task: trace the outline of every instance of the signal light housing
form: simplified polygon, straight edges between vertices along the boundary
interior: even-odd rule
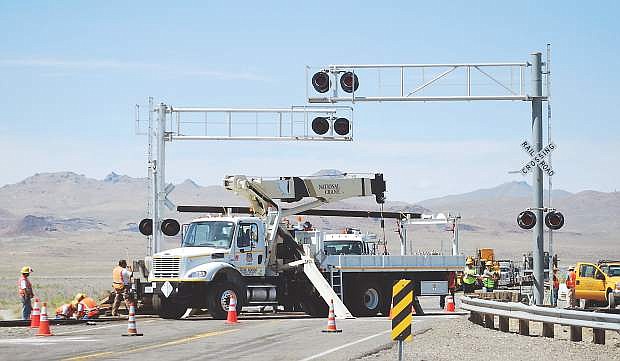
[[[348,134],[350,130],[350,123],[348,119],[344,118],[338,118],[334,121],[333,126],[335,133],[341,136],[344,136]]]
[[[521,212],[517,218],[517,223],[521,229],[532,229],[536,224],[536,215],[531,211],[527,210],[522,212]]]
[[[174,236],[178,234],[180,230],[180,225],[177,220],[171,219],[164,219],[161,225],[161,230],[164,235],[169,236]]]
[[[320,72],[315,73],[312,78],[312,84],[315,90],[320,93],[324,93],[328,91],[330,89],[331,83],[330,77],[328,73],[324,71],[320,71]]]
[[[562,213],[555,211],[549,211],[545,217],[545,222],[546,226],[552,230],[557,230],[561,228],[564,224],[564,217]]]
[[[322,135],[326,134],[329,130],[330,126],[328,119],[325,117],[317,117],[315,118],[314,118],[311,125],[313,132],[319,135]]]
[[[152,219],[142,219],[139,224],[138,228],[141,234],[146,235],[144,236],[149,236],[153,234],[153,228],[152,223],[153,225]]]
[[[350,93],[357,90],[359,86],[359,83],[357,75],[351,72],[345,72],[340,78],[340,83],[341,87],[345,92]]]

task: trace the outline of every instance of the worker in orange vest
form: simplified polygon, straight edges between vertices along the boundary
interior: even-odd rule
[[[127,310],[129,310],[130,306],[130,301],[131,273],[128,269],[126,260],[120,260],[117,265],[113,270],[113,289],[115,293],[115,297],[114,302],[112,308],[112,316],[118,316],[118,309],[120,305],[121,300],[124,300]]]
[[[56,319],[68,319],[72,318],[76,316],[77,306],[77,302],[73,301],[70,303],[64,304],[60,306],[56,309]]]
[[[21,276],[18,281],[18,293],[21,299],[22,305],[22,320],[29,320],[32,308],[31,300],[34,296],[31,282],[28,278],[30,273],[33,272],[32,268],[29,266],[24,266],[21,270]]]
[[[98,318],[100,312],[97,303],[93,298],[89,297],[82,293],[77,293],[75,300],[78,302],[77,307],[77,319],[87,319]]]
[[[576,284],[576,274],[572,265],[569,269],[569,272],[566,281],[566,285],[568,289],[569,307],[570,308],[574,308],[576,305],[576,296],[575,292]]]

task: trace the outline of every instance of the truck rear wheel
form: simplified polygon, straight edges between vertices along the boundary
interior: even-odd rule
[[[176,304],[165,298],[161,295],[154,295],[152,298],[152,302],[153,312],[157,314],[162,318],[167,319],[180,319],[188,308],[183,305]]]
[[[207,304],[208,310],[212,317],[215,319],[223,320],[227,318],[228,308],[231,296],[235,298],[237,302],[236,310],[238,314],[242,306],[242,300],[240,297],[241,293],[238,286],[231,282],[216,282],[212,287],[208,294]]]
[[[386,301],[383,290],[376,282],[369,282],[363,285],[359,284],[352,286],[352,295],[350,298],[352,311],[354,312],[355,316],[374,316],[381,312],[383,312],[387,309],[385,305]]]

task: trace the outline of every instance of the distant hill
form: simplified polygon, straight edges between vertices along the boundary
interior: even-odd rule
[[[17,183],[0,187],[0,238],[51,236],[81,232],[103,232],[107,234],[136,234],[138,221],[145,217],[147,201],[147,179],[135,178],[113,172],[100,180],[71,172],[37,173]],[[501,256],[519,255],[531,248],[531,232],[522,230],[515,224],[518,213],[532,204],[532,188],[525,182],[510,182],[491,188],[426,200],[415,204],[402,201],[388,201],[382,208],[386,211],[405,211],[429,214],[440,212],[462,215],[461,232],[463,253],[470,254],[478,247],[496,247]],[[620,232],[620,192],[607,193],[594,191],[570,192],[553,190],[553,206],[565,213],[566,226],[556,234],[555,240],[571,253],[567,257],[599,257],[603,251],[605,256],[620,258],[617,236]],[[245,200],[220,186],[202,186],[190,179],[177,185],[169,197],[178,205],[246,206]],[[449,233],[444,231],[445,226],[410,226],[408,233],[412,249],[430,247],[446,249]],[[335,230],[348,226],[383,235],[379,219],[355,219],[307,217],[318,229]],[[324,206],[333,209],[381,210],[373,197],[351,199]],[[388,221],[385,230],[386,238],[392,239],[391,250],[397,252],[398,246],[395,221]],[[164,216],[187,222],[197,214],[180,214],[166,210]],[[332,169],[318,171],[315,175],[341,175],[342,171]],[[297,221],[296,217],[291,217],[292,223]]]

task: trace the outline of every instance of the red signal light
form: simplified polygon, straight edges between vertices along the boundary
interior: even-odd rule
[[[359,87],[359,83],[357,75],[351,72],[345,72],[340,78],[340,84],[343,90],[348,93],[352,93],[353,91],[357,91],[358,87]]]
[[[314,74],[312,78],[312,84],[315,90],[320,93],[324,93],[328,91],[330,87],[331,83],[330,79],[329,74],[323,71]]]
[[[341,136],[344,136],[348,134],[350,130],[350,124],[348,119],[344,118],[337,118],[334,122],[333,126],[334,128],[335,133]]]
[[[329,121],[324,117],[317,117],[313,119],[311,127],[312,127],[313,132],[317,134],[318,135],[322,135],[326,134],[329,130],[330,124],[329,126]]]

